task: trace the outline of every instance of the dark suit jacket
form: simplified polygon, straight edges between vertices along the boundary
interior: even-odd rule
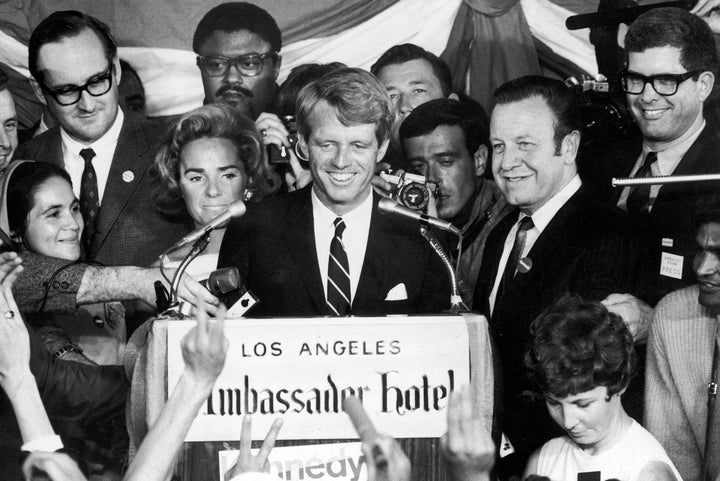
[[[661,188],[649,215],[643,215],[633,219],[633,223],[637,224],[645,235],[647,248],[652,252],[646,267],[648,286],[644,294],[645,300],[653,305],[670,292],[695,283],[696,279],[692,267],[696,247],[693,215],[696,199],[717,196],[720,191],[720,181],[682,184],[667,184]],[[675,169],[672,175],[683,175],[713,173],[720,173],[720,123],[712,117],[706,119],[706,126]],[[622,192],[621,188],[610,189],[601,187],[609,186],[612,177],[629,177],[642,149],[642,138],[625,145],[613,146],[597,164],[603,169],[594,182],[605,195],[607,201],[616,205]],[[682,257],[683,261],[682,278],[678,279],[660,274],[662,252]]]
[[[168,247],[188,232],[185,223],[169,221],[157,211],[151,192],[150,177],[148,171],[153,162],[158,136],[147,130],[146,125],[129,122],[126,116],[117,144],[97,221],[97,232],[86,258],[108,265],[149,265]],[[64,168],[60,130],[56,127],[19,146],[14,159],[26,159],[50,162]],[[131,172],[134,178],[129,182],[122,178],[125,172]]]
[[[497,408],[507,414],[500,418],[501,426],[522,459],[516,460],[521,471],[525,465],[526,457],[544,442],[563,432],[549,418],[542,397],[529,395],[538,389],[527,379],[523,358],[531,340],[529,327],[533,320],[545,309],[567,292],[574,292],[589,300],[601,300],[611,293],[634,292],[639,241],[628,223],[626,215],[618,209],[605,206],[596,202],[581,188],[557,213],[536,241],[528,255],[532,262],[532,269],[526,273],[520,273],[506,285],[504,294],[497,297],[490,323],[492,339],[495,343],[501,367],[503,393]],[[488,313],[488,298],[493,286],[505,240],[519,214],[517,210],[501,221],[491,233],[487,241],[475,295],[476,303],[483,298]]]
[[[218,267],[237,266],[244,282],[261,301],[249,314],[255,316],[330,316],[321,279],[315,246],[310,186],[301,190],[268,200],[250,208],[244,218],[232,221],[226,230],[220,253]],[[449,281],[440,261],[420,235],[416,223],[403,218],[380,214],[377,210],[378,195],[374,194],[373,210],[367,247],[361,274],[352,307],[352,315],[370,316],[400,313],[425,313],[440,312],[449,308]],[[401,283],[405,284],[408,297],[405,301],[385,301],[388,291]]]

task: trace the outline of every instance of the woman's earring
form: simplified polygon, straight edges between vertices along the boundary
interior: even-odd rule
[[[242,196],[242,200],[246,202],[250,200],[253,196],[253,192],[248,190],[249,189],[245,189]]]

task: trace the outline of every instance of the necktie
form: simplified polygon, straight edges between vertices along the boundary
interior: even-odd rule
[[[330,246],[330,254],[328,264],[328,277],[326,301],[328,306],[333,313],[338,316],[345,316],[349,314],[350,310],[350,284],[348,260],[342,241],[342,235],[346,227],[341,217],[337,217],[334,222],[335,228],[335,233]]]
[[[531,217],[527,216],[520,220],[512,249],[508,258],[500,285],[500,292],[504,291],[506,284],[510,282],[516,276],[518,264],[521,259],[522,254],[525,244],[527,233],[527,231],[533,228],[534,224]]]
[[[632,214],[648,213],[650,208],[650,191],[651,185],[646,185],[634,186],[630,192],[627,201],[627,211]],[[633,178],[644,178],[652,176],[651,166],[657,159],[657,152],[648,152],[642,165]]]
[[[95,153],[91,148],[80,150],[80,156],[85,160],[85,166],[81,177],[80,198],[80,208],[85,224],[82,238],[85,249],[86,255],[89,254],[96,228],[96,221],[100,206],[99,204],[98,187],[96,174],[92,163]]]

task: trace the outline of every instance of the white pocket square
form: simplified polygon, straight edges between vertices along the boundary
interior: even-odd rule
[[[407,295],[406,287],[404,283],[400,283],[391,289],[388,293],[385,299],[387,301],[392,301],[407,300],[408,296]]]

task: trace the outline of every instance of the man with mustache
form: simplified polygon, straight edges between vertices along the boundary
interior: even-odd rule
[[[645,426],[660,442],[684,479],[688,480],[715,479],[720,473],[720,458],[717,454],[720,447],[720,425],[717,421],[719,407],[715,399],[715,422],[708,425],[708,404],[713,398],[709,393],[709,383],[718,382],[717,376],[712,380],[713,362],[718,365],[712,351],[720,349],[717,312],[720,307],[720,198],[701,199],[693,208],[694,214],[696,250],[692,264],[698,283],[676,291],[663,298],[656,307],[648,342],[645,402]],[[705,462],[708,476],[700,476]]]
[[[278,25],[268,11],[247,2],[222,3],[209,11],[200,21],[195,31],[193,39],[193,51],[198,54],[197,64],[201,72],[205,95],[205,103],[224,103],[235,107],[251,118],[257,119],[260,114],[269,110],[275,97],[277,89],[276,81],[280,70],[282,39]]]

